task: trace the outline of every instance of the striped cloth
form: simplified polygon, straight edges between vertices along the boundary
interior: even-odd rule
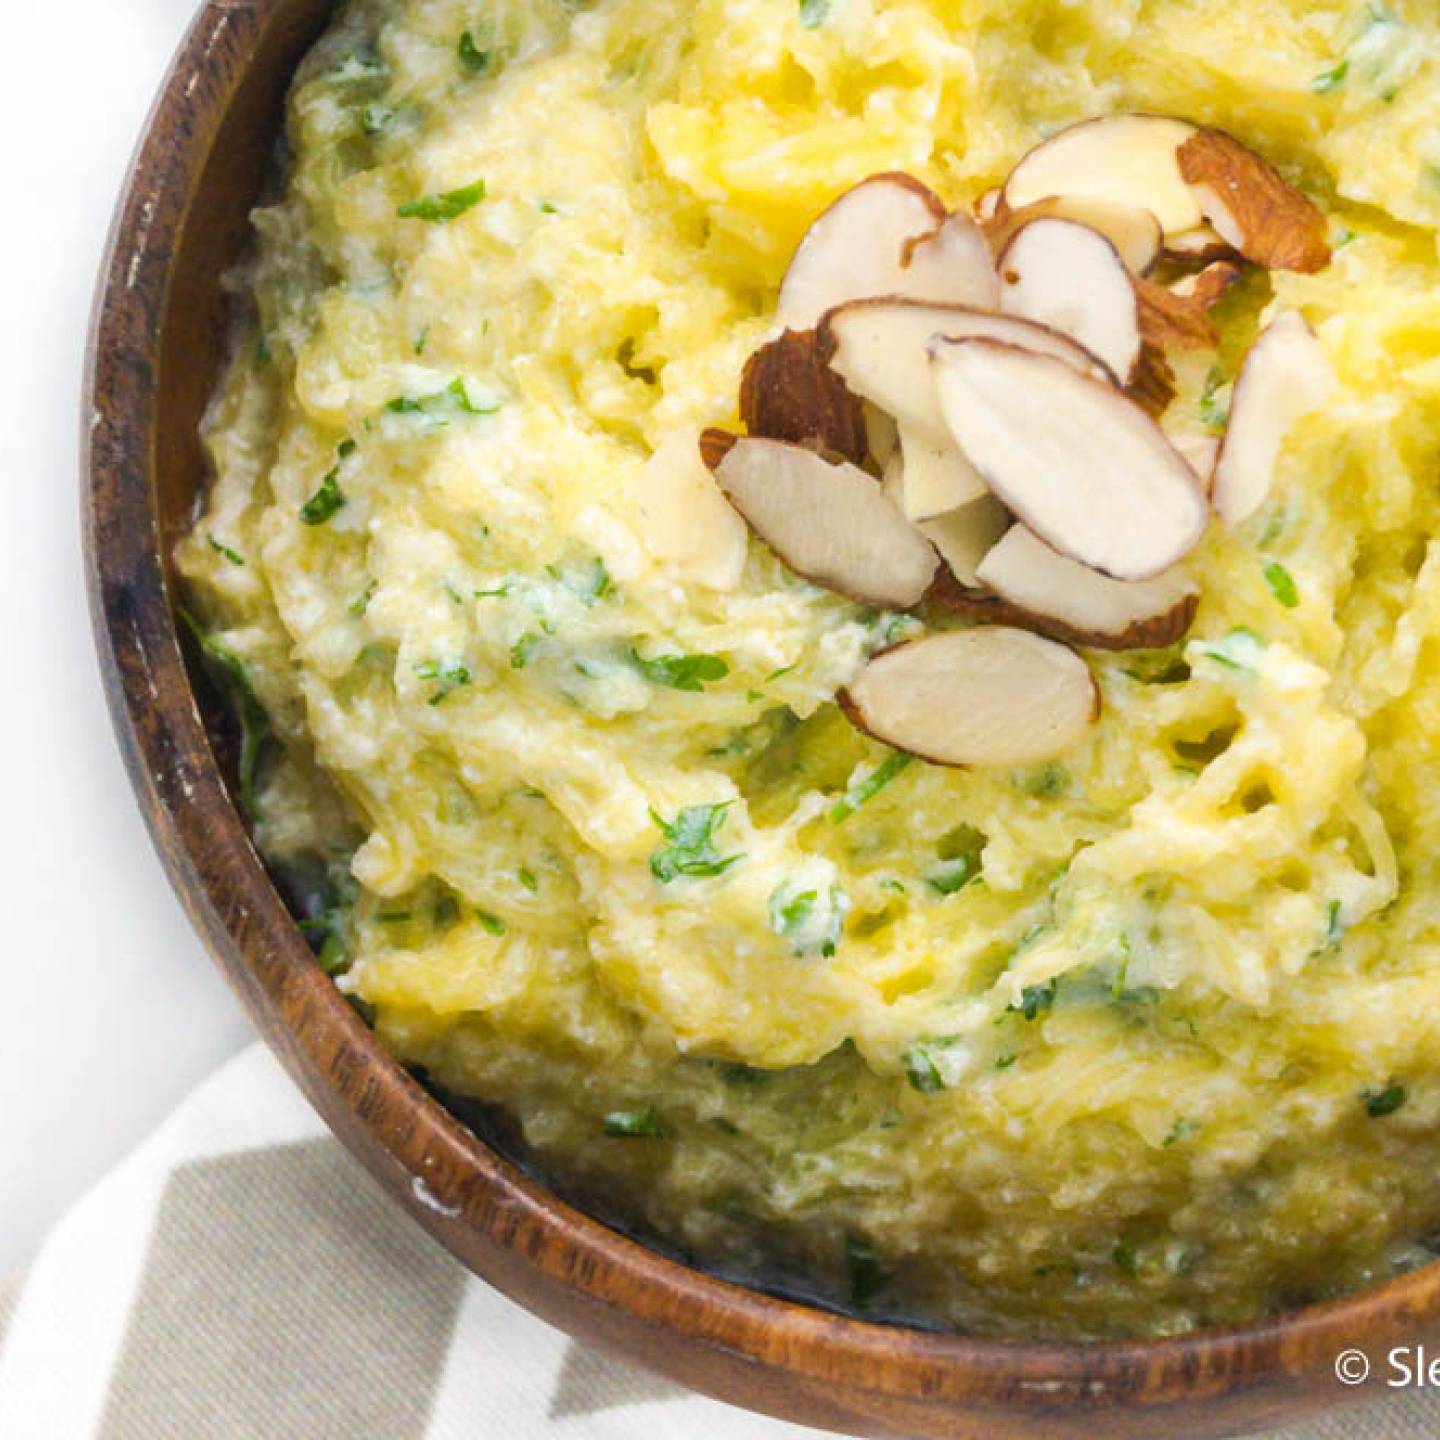
[[[696,1395],[570,1341],[473,1278],[400,1212],[326,1131],[265,1050],[257,1045],[218,1071],[147,1141],[58,1223],[21,1282],[0,1293],[0,1437],[9,1440],[448,1440],[819,1440],[814,1430],[758,1417]],[[1352,1410],[1270,1440],[1409,1440],[1440,1435],[1440,1401],[1419,1390],[1395,1393],[1359,1415]]]

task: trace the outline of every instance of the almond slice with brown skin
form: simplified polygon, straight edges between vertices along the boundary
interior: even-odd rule
[[[903,428],[912,428],[939,441],[950,437],[935,400],[926,345],[933,336],[981,336],[1016,344],[1056,357],[1086,373],[1113,381],[1104,364],[1067,336],[1028,321],[961,306],[937,306],[902,300],[878,299],[851,303],[826,314],[819,329],[820,353],[852,391],[894,416]]]
[[[875,175],[846,191],[813,222],[796,251],[780,287],[776,320],[781,327],[797,330],[811,329],[827,309],[854,299],[894,293],[902,276],[907,241],[932,233],[946,218],[945,208],[933,192],[913,177],[899,172]]]
[[[1186,300],[1193,300],[1207,311],[1215,306],[1243,277],[1244,272],[1240,264],[1225,259],[1208,265],[1196,273],[1186,276],[1168,286],[1171,295]]]
[[[1062,195],[1048,198],[1014,211],[1002,210],[987,227],[987,237],[996,254],[1003,251],[1017,233],[1035,219],[1069,220],[1086,226],[1104,236],[1115,248],[1126,268],[1131,274],[1146,274],[1161,255],[1163,234],[1158,221],[1150,211],[1090,196]]]
[[[1324,406],[1335,389],[1335,375],[1316,336],[1299,312],[1286,312],[1270,323],[1248,350],[1232,390],[1228,423],[1215,469],[1213,500],[1216,511],[1227,524],[1236,524],[1255,511],[1270,492],[1276,460],[1285,437],[1299,420]]]
[[[1223,131],[1208,129],[1195,132],[1177,150],[1180,174],[1191,187],[1205,219],[1221,238],[1247,259],[1268,268],[1314,272],[1326,267],[1331,257],[1325,214],[1309,199],[1287,183],[1267,161]]]
[[[1080,742],[1099,716],[1099,693],[1086,663],[1067,647],[1018,628],[988,625],[926,636],[876,655],[838,698],[844,712],[858,728],[889,745],[932,762],[952,766],[1013,766],[1049,759]]]
[[[1058,360],[987,339],[932,340],[932,363],[939,406],[955,439],[995,495],[1027,526],[1058,551],[1119,580],[1142,580],[1169,568],[1200,540],[1208,518],[1204,495],[1188,465],[1145,411],[1109,385],[1095,381]]]
[[[902,273],[893,294],[909,299],[933,303],[960,304],[992,309],[998,304],[998,285],[988,244],[981,228],[969,216],[956,212],[931,232],[907,242],[903,250]]]
[[[1106,649],[1151,648],[1171,644],[1190,629],[1200,594],[1192,578],[1177,567],[1145,581],[1127,582],[1110,579],[1054,551],[1025,527],[1017,524],[988,552],[976,570],[978,580],[1048,635],[1074,643]]]
[[[1004,187],[1004,203],[1012,210],[1055,196],[1088,196],[1148,211],[1155,216],[1167,236],[1190,231],[1203,223],[1200,205],[1181,174],[1177,158],[1178,148],[1196,133],[1196,127],[1178,118],[1130,113],[1087,120],[1060,131],[1030,151],[1015,167]]]
[[[920,532],[884,497],[880,484],[854,465],[831,462],[802,446],[749,437],[735,440],[713,471],[719,486],[753,530],[789,567],[808,580],[866,604],[904,609],[916,603],[928,588],[939,563],[936,553]]]
[[[850,392],[842,379],[819,358],[816,333],[812,331],[786,331],[756,351],[744,367],[739,396],[741,418],[752,436],[809,444],[862,464],[868,453],[865,418],[861,400]]]
[[[1126,383],[1132,378],[1140,355],[1141,333],[1135,285],[1116,248],[1099,232],[1069,219],[1039,218],[1021,228],[1000,255],[1001,308],[1007,314],[1038,323],[1071,336]]]
[[[1178,264],[1191,265],[1205,265],[1224,260],[1234,261],[1240,258],[1238,252],[1208,224],[1202,224],[1195,229],[1167,237],[1162,248],[1162,257]]]

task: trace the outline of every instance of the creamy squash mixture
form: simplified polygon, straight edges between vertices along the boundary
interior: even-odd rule
[[[320,959],[398,1057],[450,1092],[500,1106],[555,1183],[704,1265],[863,1312],[999,1336],[1107,1337],[1234,1322],[1369,1283],[1428,1259],[1440,1204],[1440,491],[1440,20],[1419,0],[595,0],[353,0],[306,62],[289,99],[287,176],[240,286],[253,312],[207,424],[216,477],[180,556],[192,629],[239,697],[241,786],[263,850],[294,890]],[[835,702],[876,653],[970,617],[861,603],[804,578],[752,534],[695,456],[704,426],[740,431],[737,390],[747,359],[774,336],[778,288],[797,245],[827,204],[869,175],[904,171],[965,215],[1039,142],[1090,116],[1168,115],[1229,131],[1321,209],[1329,262],[1309,271],[1248,265],[1210,312],[1219,343],[1176,356],[1164,431],[1192,447],[1224,431],[1240,360],[1267,322],[1292,311],[1308,322],[1335,380],[1326,401],[1286,431],[1263,501],[1232,525],[1212,521],[1185,562],[1200,599],[1188,633],[1158,649],[1081,648],[1101,711],[1063,751],[1033,764],[935,765],[870,737]]]

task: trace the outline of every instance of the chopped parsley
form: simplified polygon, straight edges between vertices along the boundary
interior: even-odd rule
[[[538,893],[539,883],[537,878],[532,871],[522,866],[517,873],[518,881],[522,887],[531,893]]]
[[[1344,60],[1331,68],[1315,76],[1311,84],[1312,91],[1317,94],[1329,94],[1339,89],[1343,84],[1349,72],[1350,64],[1349,60]]]
[[[324,475],[317,491],[304,503],[299,512],[300,518],[306,525],[317,526],[327,522],[348,502],[339,485],[338,465]]]
[[[363,134],[369,138],[377,138],[391,132],[397,120],[397,112],[391,107],[379,102],[369,102],[362,106],[360,112],[360,123]]]
[[[1300,599],[1298,589],[1290,572],[1280,562],[1271,560],[1265,563],[1262,572],[1266,583],[1277,601],[1286,608],[1292,609],[1298,607]]]
[[[457,690],[471,683],[471,674],[467,666],[460,662],[441,663],[433,660],[416,664],[415,672],[420,679],[437,682],[438,687],[427,700],[428,705],[438,706]]]
[[[1220,393],[1224,387],[1223,377],[1218,370],[1212,370],[1208,376],[1198,403],[1199,418],[1208,430],[1216,434],[1223,433],[1228,424],[1229,412],[1228,399],[1222,399]]]
[[[1169,1147],[1193,1136],[1199,1131],[1200,1127],[1199,1123],[1186,1117],[1181,1117],[1176,1119],[1161,1142],[1164,1147]]]
[[[1000,1057],[995,1060],[993,1069],[997,1070],[1006,1070],[1016,1063],[1018,1057],[1014,1052]]]
[[[1026,1021],[1032,1021],[1052,1009],[1059,981],[1053,979],[1042,983],[1023,987],[1019,1004],[1012,1003],[1006,1007],[1007,1012],[1020,1014]]]
[[[371,578],[364,589],[347,607],[347,614],[357,618],[362,618],[367,612],[370,602],[378,588],[378,580]]]
[[[518,670],[526,668],[542,638],[538,632],[527,631],[510,647],[509,658],[511,667]]]
[[[624,1138],[639,1138],[658,1137],[660,1133],[659,1119],[654,1106],[645,1106],[634,1110],[612,1111],[603,1117],[603,1133],[608,1136]]]
[[[923,1094],[933,1094],[945,1089],[946,1083],[936,1057],[935,1048],[929,1043],[921,1041],[913,1044],[906,1049],[901,1058],[908,1081],[913,1088]]]
[[[1196,648],[1199,654],[1228,668],[1249,673],[1256,672],[1259,653],[1265,643],[1255,632],[1245,627],[1237,627],[1219,640],[1200,644]]]
[[[1115,1264],[1128,1275],[1136,1276],[1139,1265],[1139,1257],[1134,1247],[1123,1240],[1116,1243],[1112,1251],[1112,1258]]]
[[[474,75],[482,74],[489,66],[491,61],[491,51],[479,48],[471,31],[467,29],[461,35],[457,45],[457,55],[462,68],[468,73]]]
[[[729,664],[720,657],[706,654],[686,655],[670,655],[647,658],[632,649],[631,660],[650,683],[686,692],[701,692],[705,683],[724,679],[729,673]]]
[[[1339,948],[1340,943],[1347,928],[1342,915],[1342,905],[1340,899],[1333,899],[1328,903],[1326,918],[1326,929],[1322,944],[1314,954],[1331,952]]]
[[[463,380],[457,376],[443,390],[424,396],[398,396],[385,403],[384,411],[389,414],[443,417],[447,412],[474,415],[490,415],[499,410],[501,403],[492,400],[477,404],[471,397]]]
[[[448,191],[438,193],[399,205],[396,212],[400,218],[412,218],[433,223],[447,223],[465,213],[485,197],[486,189],[484,180],[478,180],[469,185]]]
[[[947,895],[956,893],[977,876],[980,868],[978,858],[971,854],[964,854],[942,861],[925,879],[925,883],[938,894]]]
[[[1382,1118],[1396,1112],[1406,1101],[1407,1093],[1404,1087],[1393,1081],[1382,1089],[1376,1090],[1368,1088],[1362,1091],[1360,1097],[1369,1116],[1373,1118]]]
[[[492,936],[497,938],[505,935],[507,927],[504,920],[490,912],[482,911],[477,911],[477,918],[482,927]]]
[[[680,877],[696,878],[718,876],[745,857],[741,853],[721,857],[715,847],[715,839],[724,822],[725,814],[732,802],[693,805],[683,808],[672,822],[667,822],[652,809],[651,818],[660,829],[667,842],[654,851],[649,862],[652,875],[662,883],[670,883]]]
[[[245,560],[238,552],[231,547],[219,541],[213,534],[207,534],[207,540],[210,547],[214,552],[220,555],[231,564],[240,567],[245,566]]]
[[[179,607],[178,614],[206,657],[226,675],[237,698],[241,733],[241,749],[237,770],[242,806],[251,817],[257,816],[256,777],[261,747],[271,733],[269,717],[254,688],[247,666],[233,650],[204,629],[188,610]]]
[[[838,886],[800,888],[799,882],[787,881],[778,885],[769,898],[768,910],[771,929],[778,935],[790,938],[796,956],[807,957],[817,953],[827,958],[835,954],[850,905],[848,898]]]
[[[892,753],[863,779],[851,784],[841,799],[830,808],[828,819],[835,824],[841,823],[851,816],[907,768],[915,757],[897,751]]]
[[[800,0],[799,9],[800,19],[803,27],[809,29],[814,29],[823,24],[829,13],[830,0]]]

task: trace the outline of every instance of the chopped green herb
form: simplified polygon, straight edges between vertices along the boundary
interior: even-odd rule
[[[213,551],[221,556],[234,566],[243,567],[246,563],[243,557],[235,550],[229,546],[217,540],[213,534],[206,534],[209,545]]]
[[[705,654],[689,655],[670,655],[647,658],[632,649],[630,658],[647,680],[655,684],[687,692],[701,692],[705,683],[725,678],[729,673],[729,664],[718,656]]]
[[[504,921],[500,917],[482,910],[477,912],[477,918],[482,926],[491,936],[498,937],[505,935],[507,927]]]
[[[662,883],[669,883],[680,877],[711,877],[719,875],[744,858],[743,853],[721,857],[715,849],[715,838],[724,823],[725,813],[734,801],[714,804],[699,804],[683,808],[673,822],[668,823],[652,810],[651,817],[667,841],[652,854],[649,865],[653,876]]]
[[[847,1236],[845,1242],[846,1269],[851,1303],[859,1310],[867,1309],[886,1283],[886,1276],[879,1253],[865,1240],[852,1234]]]
[[[1131,950],[1128,936],[1122,931],[1117,937],[1117,949],[1119,953],[1119,959],[1112,982],[1111,995],[1114,1000],[1119,1001],[1125,994]]]
[[[1123,1240],[1116,1243],[1112,1251],[1112,1258],[1117,1266],[1130,1276],[1137,1275],[1139,1260],[1137,1253],[1133,1246]]]
[[[1053,1007],[1058,984],[1058,980],[1052,980],[1022,988],[1020,1003],[1007,1005],[1007,1012],[1020,1013],[1026,1021],[1032,1021]]]
[[[879,882],[881,889],[893,894],[902,895],[907,893],[906,886],[901,882],[892,878],[887,878]]]
[[[522,887],[532,893],[538,893],[539,885],[537,877],[528,868],[522,867],[517,873],[517,878]]]
[[[316,957],[316,961],[324,973],[333,977],[342,973],[348,968],[350,961],[349,950],[343,938],[337,931],[332,929],[327,932]]]
[[[763,684],[769,684],[783,677],[796,669],[798,662],[796,662],[773,671],[764,678]]]
[[[458,58],[463,69],[473,75],[481,74],[488,68],[491,60],[491,53],[478,47],[471,31],[467,29],[460,37],[457,47]]]
[[[338,467],[331,469],[323,478],[317,491],[304,503],[299,512],[300,518],[306,525],[317,526],[328,521],[348,502],[339,485]]]
[[[1338,948],[1347,927],[1342,916],[1342,902],[1338,899],[1332,899],[1327,907],[1326,928],[1323,941],[1316,954],[1332,952]]]
[[[337,447],[337,457],[342,460],[346,458],[356,450],[357,446],[357,442],[352,438],[345,438]]]
[[[376,917],[381,923],[390,924],[409,922],[412,917],[412,912],[408,910],[378,912]]]
[[[826,20],[829,10],[830,0],[800,0],[799,10],[802,25],[809,30],[817,28]]]
[[[581,568],[564,572],[562,579],[564,584],[588,605],[592,605],[614,593],[613,581],[603,560],[597,556]]]
[[[1298,607],[1300,596],[1295,582],[1289,571],[1277,561],[1272,560],[1265,563],[1263,567],[1264,578],[1273,595],[1282,606],[1292,609]]]
[[[1174,1122],[1162,1141],[1162,1146],[1169,1147],[1191,1137],[1199,1131],[1200,1127],[1199,1123],[1186,1117],[1181,1117]]]
[[[470,684],[472,678],[467,666],[460,662],[451,662],[444,664],[434,661],[425,661],[416,665],[415,672],[419,678],[438,682],[438,688],[428,699],[427,703],[432,706],[438,706],[457,690]]]
[[[994,1064],[994,1069],[999,1070],[1004,1070],[1009,1068],[1015,1064],[1018,1057],[1016,1054],[1013,1053],[997,1058]]]
[[[1221,400],[1220,393],[1225,384],[1222,374],[1217,370],[1212,370],[1208,376],[1198,403],[1199,419],[1213,433],[1221,433],[1227,428],[1229,414],[1228,400]]]
[[[1343,60],[1332,68],[1320,73],[1312,80],[1311,89],[1315,94],[1329,94],[1340,88],[1343,84],[1350,69],[1350,61]]]
[[[438,895],[433,902],[431,910],[432,923],[438,929],[447,929],[455,924],[459,917],[460,911],[459,904],[455,896],[447,891]]]
[[[1199,654],[1231,669],[1252,673],[1256,670],[1260,652],[1266,643],[1253,631],[1245,627],[1238,627],[1217,641],[1199,644],[1196,648]]]
[[[727,1083],[744,1086],[758,1086],[767,1084],[774,1079],[777,1072],[737,1062],[724,1064],[721,1071],[722,1077]]]
[[[777,934],[791,939],[795,955],[804,957],[818,953],[827,958],[834,955],[841,936],[845,916],[850,908],[848,899],[838,886],[831,885],[822,893],[819,888],[799,889],[794,881],[786,881],[777,886],[769,898],[768,910],[771,929]]]
[[[347,613],[359,619],[365,615],[372,599],[378,588],[378,580],[372,578],[361,593],[347,606]]]
[[[932,1094],[947,1088],[932,1048],[924,1042],[915,1042],[902,1054],[902,1062],[911,1087],[924,1094]]]
[[[1368,1115],[1374,1118],[1381,1118],[1396,1112],[1407,1100],[1407,1093],[1404,1087],[1393,1081],[1381,1090],[1366,1089],[1362,1091],[1360,1097],[1364,1104]]]
[[[424,355],[428,342],[430,327],[427,323],[417,334],[412,345],[413,352],[417,357]]]
[[[541,201],[538,207],[541,213],[549,215],[554,215],[560,213],[558,207],[547,201]]]
[[[522,635],[511,647],[509,657],[511,667],[518,670],[523,669],[528,665],[535,649],[541,642],[542,637],[539,633],[531,631]]]
[[[1356,232],[1348,227],[1341,227],[1336,233],[1332,241],[1332,249],[1338,249],[1343,248],[1353,242],[1357,237]]]
[[[603,1132],[608,1136],[626,1138],[642,1138],[657,1137],[661,1134],[657,1112],[653,1106],[646,1106],[635,1110],[609,1112],[603,1118]]]
[[[402,204],[397,209],[397,215],[401,218],[412,218],[433,223],[447,223],[465,213],[485,197],[486,190],[484,180],[477,180],[471,184],[452,190],[435,194]]]
[[[188,610],[178,607],[178,614],[206,657],[222,670],[230,681],[237,699],[241,732],[241,751],[238,764],[238,776],[242,805],[251,817],[259,815],[255,785],[261,747],[271,733],[269,717],[254,688],[247,666],[233,650],[204,629]]]
[[[838,824],[846,820],[889,784],[911,764],[914,756],[897,751],[892,753],[863,779],[849,787],[842,798],[833,805],[828,816],[831,823]]]

